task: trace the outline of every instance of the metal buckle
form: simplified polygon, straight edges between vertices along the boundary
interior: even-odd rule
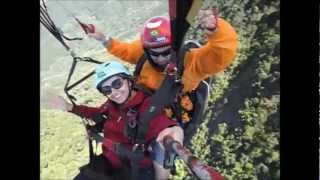
[[[144,152],[145,152],[145,145],[143,144],[134,144],[133,148],[132,146],[132,151],[137,151],[138,150]]]
[[[137,119],[137,113],[139,113],[135,110],[131,109],[129,109],[129,112],[128,110],[126,117],[127,115],[127,118],[128,124],[130,128],[135,128],[137,124],[136,120],[137,121],[136,117]]]

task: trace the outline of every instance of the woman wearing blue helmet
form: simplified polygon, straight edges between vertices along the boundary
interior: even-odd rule
[[[131,74],[130,73],[123,65],[115,61],[111,62],[105,63],[103,65],[99,66],[96,70],[95,83],[96,87],[102,94],[106,95],[109,99],[118,104],[121,104],[127,101],[127,99],[131,96],[132,88]]]
[[[142,155],[139,159],[131,159],[136,156],[135,145],[135,141],[136,131],[139,126],[139,114],[147,110],[150,100],[150,96],[146,93],[136,88],[130,72],[120,63],[116,61],[112,61],[100,65],[96,70],[95,85],[99,92],[103,94],[108,98],[106,102],[99,107],[90,107],[83,105],[74,105],[59,96],[55,101],[54,107],[76,114],[81,117],[92,120],[96,122],[97,117],[107,117],[104,122],[102,131],[104,135],[102,146],[102,155],[99,156],[100,162],[103,161],[105,165],[102,168],[102,173],[113,172],[119,171],[125,167],[131,166],[131,179],[168,179],[170,174],[170,169],[163,168],[164,159],[163,138],[168,135],[182,144],[183,142],[183,131],[181,127],[177,125],[176,121],[169,119],[164,112],[154,118],[150,121],[148,130],[145,136],[145,142],[143,150],[141,151]],[[89,180],[96,179],[83,171],[82,170],[75,180]],[[115,147],[122,147],[123,150],[115,150]]]

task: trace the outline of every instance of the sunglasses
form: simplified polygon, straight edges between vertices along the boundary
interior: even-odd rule
[[[171,48],[170,48],[166,50],[161,52],[155,52],[151,50],[149,50],[147,51],[150,56],[158,57],[158,56],[162,55],[163,56],[167,56],[171,54]]]
[[[114,79],[116,80],[112,81],[111,86],[104,86],[99,89],[102,94],[109,95],[112,93],[112,88],[115,89],[119,89],[123,86],[123,82],[122,79],[118,78],[119,79]]]

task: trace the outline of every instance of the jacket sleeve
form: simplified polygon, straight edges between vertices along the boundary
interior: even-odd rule
[[[130,43],[120,41],[112,38],[111,40],[111,44],[107,47],[108,52],[117,57],[128,63],[132,64],[136,64],[138,61],[142,56],[144,52],[142,44],[140,40],[136,40]]]
[[[176,126],[178,125],[177,122],[171,119],[169,119],[164,113],[156,117],[150,122],[148,130],[145,137],[147,141],[149,141],[156,138],[159,134],[162,131],[167,128],[172,126]]]
[[[221,71],[231,64],[235,57],[238,44],[238,38],[236,33],[233,27],[227,22],[219,17],[217,31],[208,37],[208,41],[205,45],[200,48],[192,49],[191,52],[186,54],[185,61],[185,70],[182,79],[185,85],[194,86],[196,87],[199,82],[204,79],[208,77]],[[184,87],[190,90],[195,87]]]
[[[70,112],[75,114],[83,118],[86,118],[91,119],[94,115],[94,114],[98,113],[100,109],[98,108],[90,107],[82,105],[76,105],[78,106],[74,106],[72,110]]]
[[[103,104],[101,107],[91,107],[83,105],[78,105],[74,106],[72,110],[70,112],[75,114],[83,118],[85,118],[92,119],[96,114],[101,112],[103,108],[107,107],[106,104],[108,103]]]

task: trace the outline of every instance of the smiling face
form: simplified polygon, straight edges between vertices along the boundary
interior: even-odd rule
[[[105,95],[112,101],[118,104],[122,104],[123,103],[127,100],[130,93],[130,87],[129,89],[130,84],[129,84],[130,82],[126,79],[121,78],[123,77],[117,76],[113,76],[102,83],[101,88],[101,92]]]

